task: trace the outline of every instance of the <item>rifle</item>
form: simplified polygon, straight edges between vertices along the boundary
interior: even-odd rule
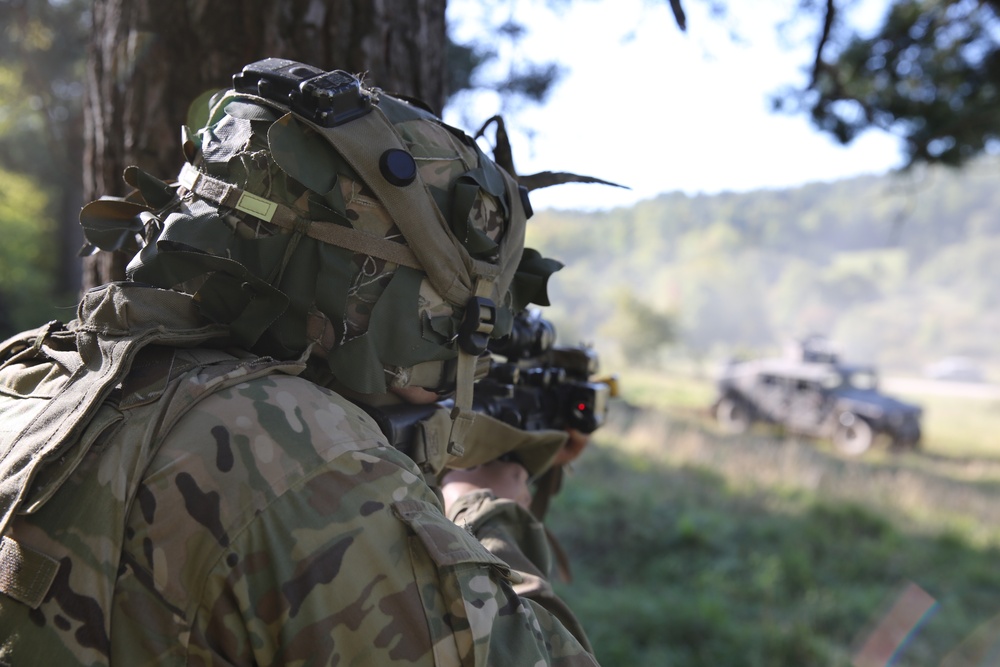
[[[491,341],[488,347],[489,371],[475,384],[473,410],[525,431],[574,429],[588,434],[605,424],[610,398],[618,394],[615,378],[593,379],[600,365],[596,352],[588,346],[572,347],[555,345],[556,335],[554,326],[536,311],[527,311],[516,316],[511,333],[503,338]],[[451,411],[454,402],[449,399],[429,405],[364,406],[393,446],[420,463],[420,454],[414,451],[415,434],[419,424],[440,410]],[[510,457],[517,461],[517,455],[514,451]]]

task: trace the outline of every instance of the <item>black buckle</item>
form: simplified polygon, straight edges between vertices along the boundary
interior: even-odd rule
[[[460,347],[463,351],[477,356],[482,354],[486,351],[490,335],[497,321],[497,310],[493,301],[488,298],[475,296],[470,298],[466,305],[462,321],[459,326],[458,341]]]

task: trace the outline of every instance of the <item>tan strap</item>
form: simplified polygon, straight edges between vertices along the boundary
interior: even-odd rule
[[[218,205],[241,211],[286,230],[299,232],[319,241],[422,271],[422,266],[409,247],[383,238],[375,237],[352,228],[331,223],[318,223],[304,219],[292,209],[284,205],[253,194],[225,181],[213,177],[200,171],[189,163],[185,163],[178,178],[178,183],[186,189]]]
[[[458,352],[456,376],[455,406],[452,413],[452,427],[448,441],[449,447],[456,445],[463,446],[464,439],[471,428],[476,418],[476,413],[472,410],[474,394],[474,384],[480,356],[467,351],[460,346]],[[476,281],[475,296],[482,296],[490,294],[493,290],[494,280],[481,278]],[[482,313],[476,313],[480,320],[480,331],[488,335],[492,331],[493,323],[482,321]]]
[[[462,410],[472,410],[474,384],[479,363],[479,355],[470,353],[460,346],[457,363],[455,406]],[[494,290],[494,283],[491,279],[481,278],[476,281],[475,296],[480,297],[486,297]],[[492,331],[494,323],[483,319],[486,314],[480,311],[474,314],[479,320],[478,332],[488,336]],[[492,313],[495,315],[495,305]],[[474,315],[467,312],[467,316]]]

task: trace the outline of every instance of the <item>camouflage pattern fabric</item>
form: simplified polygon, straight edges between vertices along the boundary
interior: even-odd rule
[[[17,515],[6,537],[57,560],[60,570],[38,609],[0,595],[0,665],[593,665],[597,663],[554,613],[514,592],[527,579],[443,515],[439,500],[412,462],[390,446],[362,410],[331,391],[284,372],[212,371],[216,368],[252,369],[259,359],[205,351],[206,358],[229,357],[203,367],[191,366],[203,352],[160,345],[129,378],[119,396],[102,406],[101,434],[67,482],[34,513]],[[496,527],[506,521],[522,522],[526,519],[497,511],[477,527],[495,526],[494,535],[524,533],[524,529]],[[172,370],[167,384],[153,372],[165,359]],[[99,592],[112,581],[107,599]]]
[[[449,508],[448,517],[471,533],[492,553],[517,571],[521,580],[512,586],[517,594],[537,602],[559,618],[563,625],[574,634],[588,651],[592,651],[583,628],[568,606],[556,595],[549,580],[549,575],[554,566],[548,536],[543,525],[532,517],[530,513],[513,501],[496,498],[491,491],[481,490],[463,496]]]

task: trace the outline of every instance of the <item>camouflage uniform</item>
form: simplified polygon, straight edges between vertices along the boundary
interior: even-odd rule
[[[444,518],[440,502],[412,461],[389,446],[366,413],[340,395],[297,376],[302,366],[214,348],[211,343],[192,348],[172,346],[166,341],[144,349],[111,399],[106,401],[81,437],[93,441],[76,470],[37,511],[14,517],[4,547],[38,551],[57,561],[59,568],[37,609],[0,594],[0,664],[89,665],[307,665],[591,665],[597,663],[558,619],[565,618],[541,575],[545,542],[521,508],[483,493],[464,498],[452,512],[469,523],[467,530]],[[123,320],[99,327],[126,336],[141,326],[142,305],[180,332],[200,329],[178,312],[189,295],[120,283],[90,293],[73,328],[83,328],[112,302]],[[526,570],[522,575],[476,540],[471,530],[488,537],[490,548]],[[517,595],[512,585],[537,594],[541,604]],[[0,385],[9,382],[13,368],[0,370]],[[526,551],[508,540],[524,538]]]

